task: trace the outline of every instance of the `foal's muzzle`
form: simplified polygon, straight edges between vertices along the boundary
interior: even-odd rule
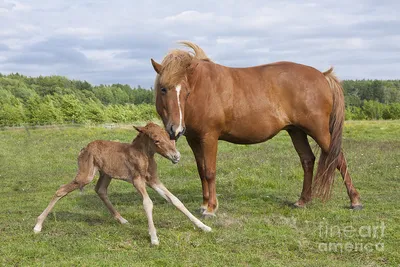
[[[180,160],[180,153],[178,150],[177,153],[173,154],[174,155],[169,156],[170,160],[175,164],[179,162]]]

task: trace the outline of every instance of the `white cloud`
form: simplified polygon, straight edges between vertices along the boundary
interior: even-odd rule
[[[55,34],[66,35],[73,35],[78,36],[84,38],[88,38],[101,35],[101,33],[99,30],[91,28],[83,27],[66,27],[64,28],[60,28],[55,30],[54,32]]]
[[[168,22],[198,22],[214,20],[214,16],[213,13],[203,13],[196,11],[188,10],[190,11],[185,11],[178,14],[174,16],[169,16],[164,19]]]

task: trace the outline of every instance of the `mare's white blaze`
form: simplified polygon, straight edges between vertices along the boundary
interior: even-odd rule
[[[182,124],[182,112],[180,102],[180,96],[181,86],[182,85],[178,84],[175,89],[176,89],[177,96],[177,100],[179,111],[180,120],[179,121],[179,125],[177,129],[176,128],[175,133],[176,137],[183,129]]]

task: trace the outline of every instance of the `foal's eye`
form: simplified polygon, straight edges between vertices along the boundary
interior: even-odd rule
[[[167,89],[163,87],[162,89],[161,87],[161,90],[162,94],[166,94],[167,93]]]

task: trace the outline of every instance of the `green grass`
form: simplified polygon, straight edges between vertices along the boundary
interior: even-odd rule
[[[98,127],[62,128],[0,131],[0,264],[7,266],[33,266],[37,265],[56,266],[166,266],[225,266],[230,265],[253,266],[257,265],[272,266],[398,266],[400,262],[399,242],[400,236],[399,188],[400,182],[400,121],[361,122],[346,122],[344,137],[344,148],[354,183],[361,195],[364,206],[362,211],[348,210],[349,202],[341,177],[336,180],[332,199],[325,204],[315,199],[306,209],[294,209],[289,205],[298,199],[302,185],[302,168],[287,134],[283,132],[270,141],[259,145],[243,146],[220,142],[217,171],[217,190],[220,206],[217,218],[204,221],[214,229],[212,233],[204,233],[194,228],[186,217],[150,189],[149,193],[154,203],[154,218],[161,244],[157,247],[151,247],[147,229],[147,220],[143,210],[141,199],[130,184],[114,180],[109,187],[110,199],[129,224],[121,225],[112,218],[94,191],[94,183],[87,186],[83,193],[74,192],[59,201],[45,222],[41,234],[33,234],[33,228],[36,218],[43,210],[59,186],[72,180],[76,171],[76,158],[79,150],[89,142],[96,139],[118,140],[129,143],[136,134],[132,129],[106,129]],[[159,174],[161,180],[195,215],[201,201],[201,187],[193,155],[183,137],[177,144],[182,154],[181,163],[174,165],[158,156]],[[384,243],[384,249],[365,251],[321,251],[327,243],[353,244]],[[368,234],[369,227],[380,226],[383,222],[385,226],[384,236]],[[345,236],[346,229],[358,230]],[[326,228],[334,230],[333,234],[323,232]]]

